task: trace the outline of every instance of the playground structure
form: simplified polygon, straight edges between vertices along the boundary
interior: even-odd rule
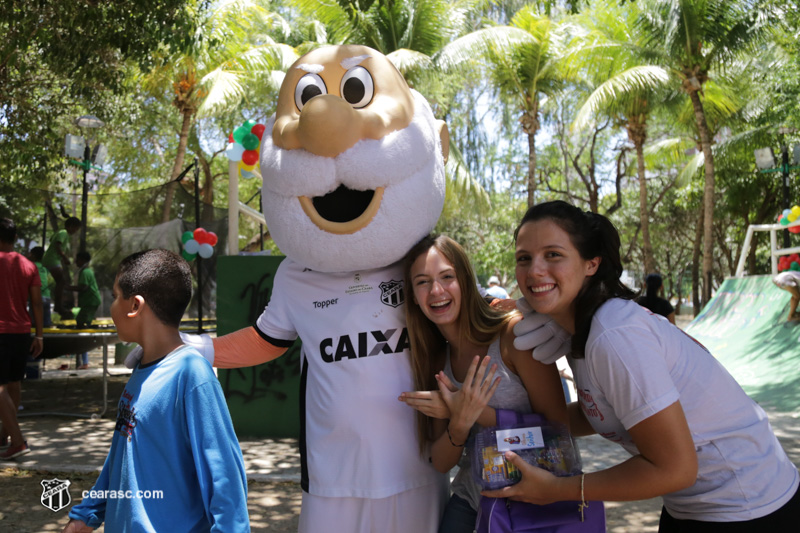
[[[227,255],[234,256],[238,254],[239,218],[240,214],[248,216],[260,224],[266,226],[266,222],[262,213],[239,200],[239,169],[238,162],[229,160],[228,214]],[[250,172],[260,178],[260,176],[255,169]]]
[[[726,279],[709,302],[687,328],[687,332],[704,345],[727,369],[751,397],[765,407],[786,412],[796,411],[800,406],[800,323],[787,321],[790,294],[776,286],[771,279],[778,273],[778,257],[800,252],[800,247],[778,248],[778,232],[800,226],[800,218],[788,224],[749,225],[734,277]],[[764,275],[748,275],[743,268],[755,232],[769,232],[771,273]]]
[[[795,227],[800,227],[800,218],[786,225],[774,224],[750,225],[747,231],[741,253],[735,273],[735,277],[739,278],[747,275],[744,268],[747,253],[750,247],[753,236],[756,232],[764,232],[768,231],[770,234],[770,249],[771,267],[772,275],[778,274],[778,257],[794,253],[800,253],[800,246],[787,248],[777,248],[777,232]]]

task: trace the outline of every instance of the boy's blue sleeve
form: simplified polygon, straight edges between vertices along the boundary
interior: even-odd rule
[[[187,393],[185,401],[188,435],[206,514],[214,532],[250,532],[250,527],[247,506],[247,482],[242,455],[220,384],[215,380],[200,384]]]
[[[104,498],[92,498],[88,497],[82,499],[81,503],[73,507],[68,514],[69,518],[83,521],[88,526],[92,528],[98,528],[104,521],[105,517],[107,500]],[[115,434],[111,447],[99,476],[94,486],[90,489],[90,493],[94,491],[105,494],[109,487],[110,465],[113,454],[117,445],[117,439]]]

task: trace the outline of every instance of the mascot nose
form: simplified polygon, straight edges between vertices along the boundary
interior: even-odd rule
[[[363,123],[357,111],[343,99],[334,95],[320,95],[309,100],[302,109],[297,130],[297,136],[304,149],[316,155],[327,157],[334,157],[350,148],[361,139],[362,127]]]

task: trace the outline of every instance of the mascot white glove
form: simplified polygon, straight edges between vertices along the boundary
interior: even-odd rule
[[[571,348],[571,335],[557,324],[549,316],[535,312],[523,297],[517,300],[517,309],[523,313],[523,318],[513,328],[516,337],[514,341],[515,348],[519,350],[533,350],[533,358],[545,364],[555,363],[560,357],[568,353]]]
[[[196,349],[213,367],[214,359],[214,352],[213,339],[207,334],[189,334],[181,332],[180,335],[183,343]],[[141,347],[137,345],[128,355],[125,359],[124,364],[128,369],[133,369],[141,359],[143,351]]]

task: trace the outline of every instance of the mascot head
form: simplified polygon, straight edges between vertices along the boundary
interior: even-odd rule
[[[383,267],[399,260],[412,246],[433,229],[442,210],[445,194],[444,164],[449,141],[444,123],[435,119],[428,104],[420,94],[410,89],[402,76],[384,55],[368,47],[349,45],[324,47],[313,51],[298,59],[289,69],[281,87],[275,116],[267,123],[261,146],[260,165],[263,182],[263,209],[268,228],[277,245],[288,257],[307,268],[325,272],[353,271]]]

